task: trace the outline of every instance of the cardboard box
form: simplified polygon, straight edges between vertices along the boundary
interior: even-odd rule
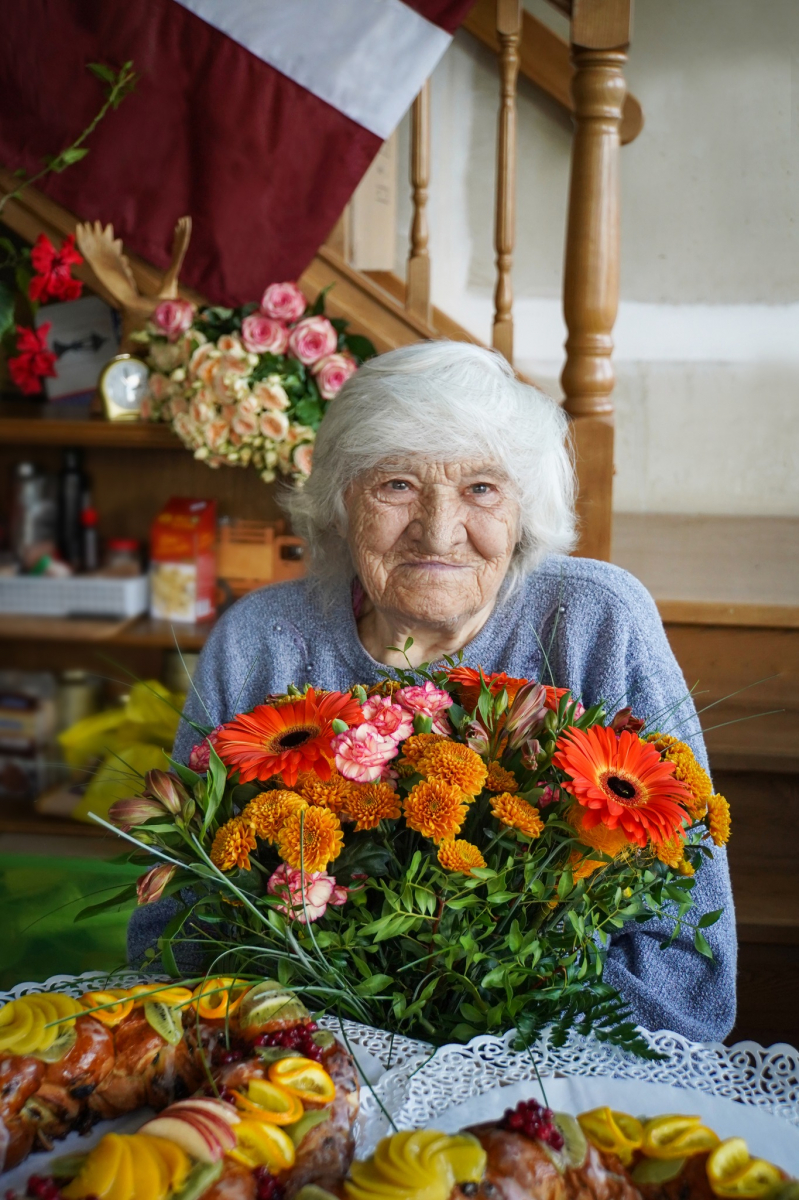
[[[154,521],[151,532],[150,565],[151,600],[150,611],[154,618],[178,622],[194,623],[213,619],[215,612],[214,600],[216,572],[215,546],[216,536],[216,501],[173,497]]]

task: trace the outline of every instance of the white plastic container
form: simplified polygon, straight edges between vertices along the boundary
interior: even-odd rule
[[[78,576],[61,579],[25,576],[0,577],[0,614],[11,615],[120,619],[133,618],[147,611],[149,600],[149,580],[146,574],[133,577]]]

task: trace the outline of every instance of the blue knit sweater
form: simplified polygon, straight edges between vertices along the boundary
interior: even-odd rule
[[[689,742],[701,763],[708,766],[700,726],[684,679],[668,644],[655,604],[643,585],[622,569],[592,560],[552,556],[498,607],[465,651],[465,665],[568,685],[586,706],[604,698],[611,713],[626,704],[655,727]],[[310,681],[324,689],[342,689],[356,682],[376,683],[380,664],[369,655],[359,640],[348,587],[323,595],[305,581],[267,587],[242,599],[216,624],[201,656],[185,711],[191,720],[214,726],[263,701],[265,696]],[[728,867],[725,850],[714,850],[714,858],[701,869],[694,894],[697,914],[722,908],[725,915],[706,933],[715,957],[712,963],[695,951],[689,929],[665,952],[659,946],[671,925],[657,921],[625,927],[612,941],[604,977],[625,996],[639,1024],[651,1030],[668,1029],[700,1041],[724,1039],[735,1022],[736,933]],[[137,910],[129,926],[129,959],[138,964],[176,909],[172,900]],[[190,726],[182,721],[175,745],[175,756],[184,761],[197,738]]]

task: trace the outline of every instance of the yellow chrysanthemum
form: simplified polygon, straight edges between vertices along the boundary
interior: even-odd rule
[[[496,759],[489,764],[487,777],[484,786],[486,790],[497,793],[506,791],[512,793],[518,791],[519,785],[514,774],[503,767]]]
[[[689,861],[685,858],[683,858],[677,867],[679,874],[686,877],[695,876],[695,869]]]
[[[486,862],[478,847],[463,839],[442,841],[438,853],[438,862],[447,870],[471,875],[472,868],[486,867]]]
[[[713,793],[708,799],[707,818],[707,824],[712,840],[716,846],[724,846],[728,842],[731,831],[731,819],[729,803],[723,795]]]
[[[210,855],[212,863],[223,871],[229,871],[236,867],[246,870],[250,870],[249,852],[256,848],[256,841],[249,823],[241,815],[230,820],[218,830],[214,838]]]
[[[347,803],[347,816],[356,821],[355,830],[360,831],[376,828],[381,819],[397,819],[402,814],[398,795],[389,784],[378,782],[353,787],[353,794]]]
[[[326,808],[311,806],[296,811],[289,815],[280,832],[278,843],[278,851],[282,859],[291,866],[297,868],[303,867],[306,872],[323,871],[331,861],[338,857],[343,847],[343,835],[340,823],[335,814]]]
[[[478,754],[466,745],[445,739],[427,747],[417,763],[417,770],[429,780],[436,780],[457,786],[470,797],[477,796],[483,788],[487,775],[486,765]]]
[[[242,817],[249,825],[257,836],[264,840],[272,842],[276,841],[282,826],[291,813],[307,807],[306,801],[296,792],[282,789],[263,792],[252,799],[243,811]]]
[[[459,832],[465,818],[467,810],[462,790],[458,787],[440,780],[431,780],[417,783],[404,801],[404,813],[408,826],[437,842],[452,838]]]
[[[712,784],[708,774],[696,759],[690,746],[669,735],[663,734],[650,734],[646,739],[669,761],[675,764],[675,778],[684,783],[690,792],[694,802],[683,802],[694,819],[700,818],[705,814],[712,791]]]
[[[673,869],[677,870],[684,859],[684,843],[679,835],[652,845],[656,858],[663,863]]]
[[[296,789],[301,796],[311,804],[325,807],[338,814],[343,810],[348,810],[350,802],[357,788],[353,783],[334,771],[329,781],[322,781],[312,772],[302,772],[297,780]]]
[[[606,865],[602,860],[596,860],[589,858],[584,858],[582,854],[575,850],[571,852],[568,862],[569,867],[572,869],[572,876],[575,883],[583,879],[588,877],[598,869]]]
[[[543,830],[544,825],[540,817],[539,810],[521,797],[508,792],[504,792],[494,797],[491,802],[491,810],[493,815],[504,824],[510,826],[531,837],[538,837]]]
[[[449,741],[445,736],[438,734],[428,733],[412,735],[402,744],[403,758],[400,762],[406,761],[415,767],[426,751],[434,744]]]

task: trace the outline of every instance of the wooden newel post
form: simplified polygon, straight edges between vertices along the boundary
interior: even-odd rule
[[[492,343],[509,361],[513,362],[513,295],[511,277],[512,259],[515,237],[516,134],[516,100],[522,15],[521,0],[497,0],[497,32],[500,45],[499,60],[501,92],[498,128],[495,235],[497,275]]]
[[[429,233],[427,212],[428,192],[430,177],[430,84],[428,79],[413,103],[411,114],[411,148],[410,169],[412,196],[412,220],[410,234],[410,250],[407,264],[406,309],[429,324],[431,319]]]
[[[620,197],[619,170],[620,130],[625,92],[623,69],[626,59],[626,45],[608,49],[591,45],[609,32],[597,23],[596,36],[571,47],[575,73],[572,83],[575,112],[564,278],[564,314],[567,327],[566,362],[561,378],[565,398],[564,406],[571,418],[579,481],[580,554],[601,559],[610,558],[612,513],[613,439],[613,390],[615,379],[611,357],[613,346],[612,333],[618,305],[620,238]],[[618,5],[626,11],[626,19],[616,23],[611,32],[617,37],[621,28],[629,36],[629,2]],[[583,0],[579,10],[590,35],[591,0]],[[594,16],[601,9],[594,0]],[[579,33],[574,20],[572,37]]]

